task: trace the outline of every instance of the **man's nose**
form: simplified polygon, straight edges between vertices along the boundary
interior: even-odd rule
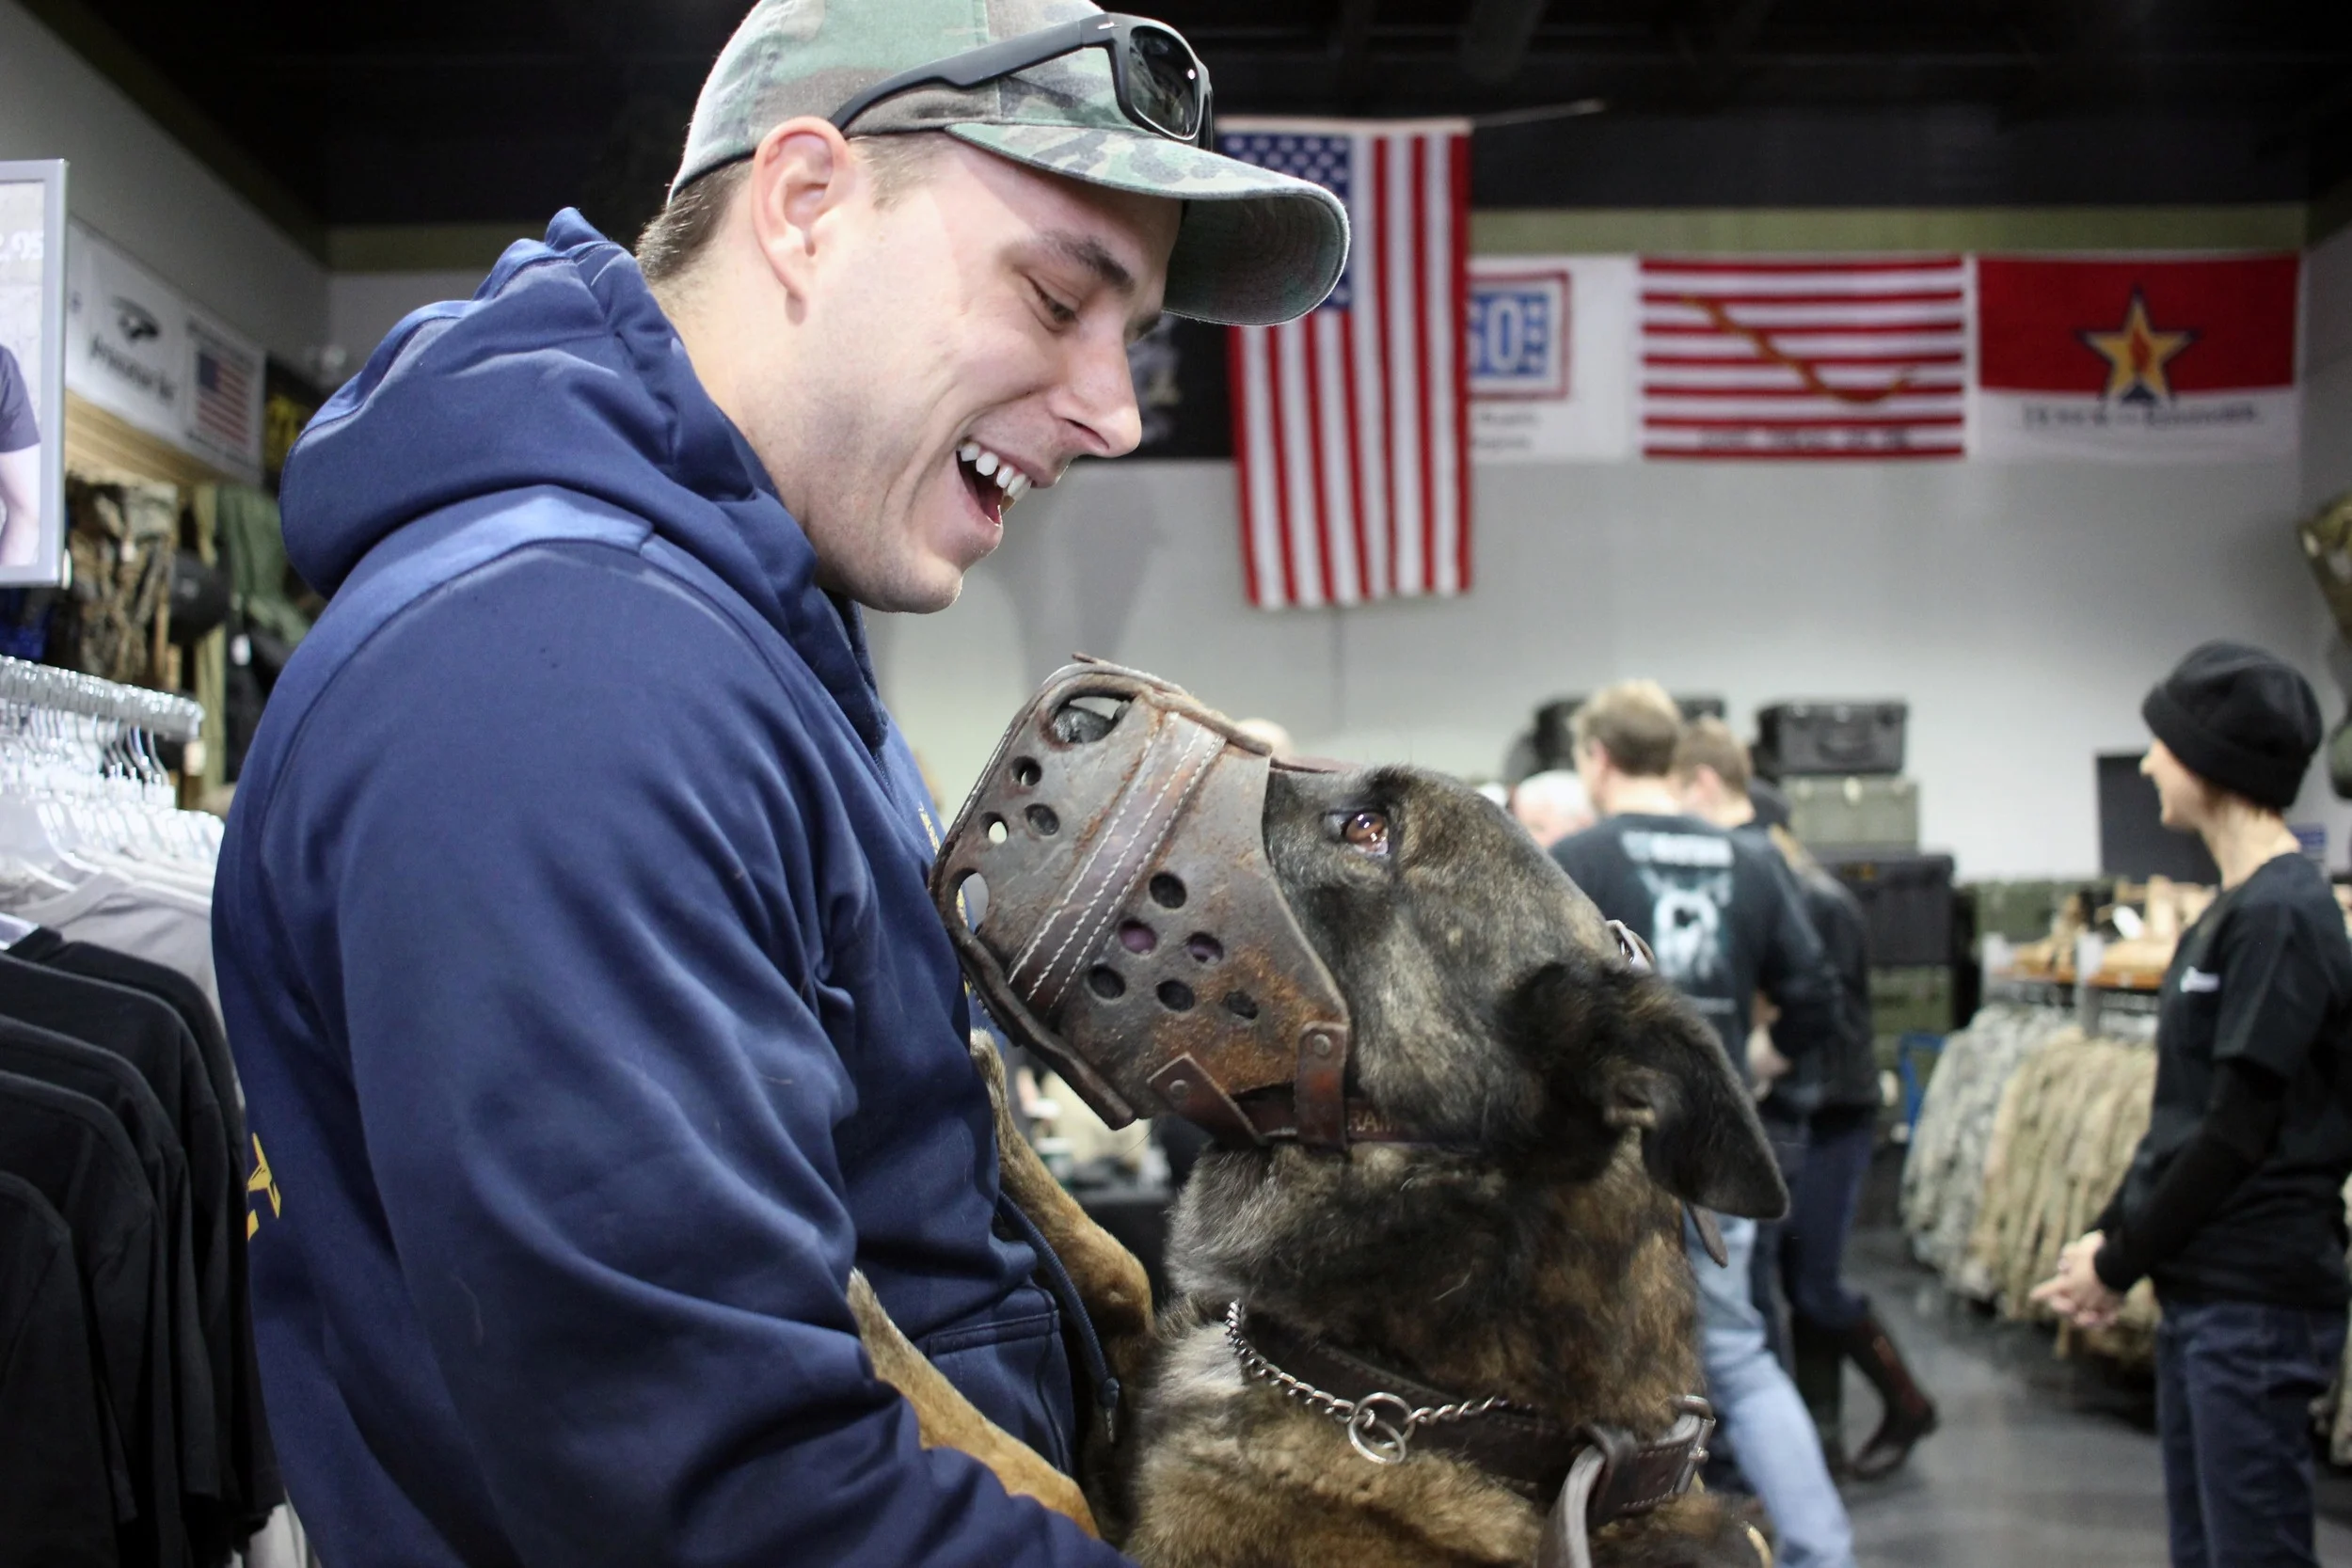
[[[1082,448],[1089,456],[1111,457],[1126,454],[1139,445],[1142,432],[1140,413],[1122,334],[1109,331],[1087,334],[1073,344],[1067,364],[1059,415],[1079,432]]]

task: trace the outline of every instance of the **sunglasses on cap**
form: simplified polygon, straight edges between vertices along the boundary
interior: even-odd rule
[[[1208,72],[1181,34],[1160,23],[1128,15],[1100,14],[985,45],[891,76],[852,98],[829,118],[845,134],[855,119],[887,98],[929,87],[973,88],[1084,49],[1104,48],[1109,53],[1117,105],[1131,122],[1158,136],[1208,148],[1214,141]]]

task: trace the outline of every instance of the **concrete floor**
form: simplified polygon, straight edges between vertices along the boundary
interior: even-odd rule
[[[1940,1405],[1941,1429],[1917,1448],[1906,1468],[1875,1483],[1850,1482],[1846,1494],[1862,1568],[2159,1568],[2169,1560],[2152,1389],[2088,1363],[2057,1361],[2045,1332],[2000,1322],[1945,1292],[1932,1275],[1910,1261],[1892,1227],[1857,1231],[1849,1255],[1849,1275],[1872,1297],[1883,1321]],[[2318,1554],[2330,1568],[2352,1568],[2352,1478],[2329,1471],[2323,1475]],[[1845,1400],[1850,1449],[1866,1439],[1879,1414],[1875,1397],[1850,1369]]]

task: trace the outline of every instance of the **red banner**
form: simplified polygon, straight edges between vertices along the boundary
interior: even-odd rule
[[[2295,391],[2300,258],[2291,253],[2174,259],[2029,259],[1981,257],[1976,261],[1976,450],[1985,456],[2083,456],[2148,461],[2267,457],[2294,451],[2299,416]]]

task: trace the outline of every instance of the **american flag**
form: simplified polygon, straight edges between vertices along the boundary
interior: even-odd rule
[[[1329,300],[1303,320],[1276,327],[1234,327],[1230,356],[1242,518],[1242,548],[1248,600],[1259,607],[1348,605],[1392,596],[1459,594],[1470,584],[1468,400],[1462,341],[1467,302],[1469,125],[1448,122],[1229,122],[1220,140],[1228,155],[1322,183],[1346,201],[1353,233],[1348,267]]]
[[[225,451],[241,456],[258,456],[258,423],[254,407],[257,366],[250,354],[222,341],[199,327],[192,331],[195,353],[195,393],[191,413],[196,431]]]
[[[1964,258],[1942,255],[1860,260],[1644,259],[1642,262],[1642,451],[1650,458],[1809,459],[1957,458],[1963,452],[1967,294]]]

